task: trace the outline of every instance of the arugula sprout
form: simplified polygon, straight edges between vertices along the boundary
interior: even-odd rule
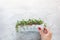
[[[44,23],[44,27],[47,27],[47,25],[48,24]]]
[[[39,25],[43,24],[43,22],[40,18],[40,20],[38,20]]]
[[[18,32],[18,26],[20,25],[20,21],[17,21],[16,25],[16,29]]]
[[[32,25],[32,20],[30,18],[27,22],[27,25]]]
[[[37,20],[36,19],[32,19],[32,23],[35,24],[37,24]]]

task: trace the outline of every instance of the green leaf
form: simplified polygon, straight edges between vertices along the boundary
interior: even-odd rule
[[[43,24],[43,21],[40,19],[37,21],[39,25]]]
[[[44,27],[47,27],[47,24],[45,22]]]
[[[32,25],[32,20],[30,19],[26,22],[28,22],[28,25]]]

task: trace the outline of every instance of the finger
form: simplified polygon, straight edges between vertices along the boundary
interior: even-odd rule
[[[43,31],[46,35],[48,32],[48,31],[46,27],[44,27]]]
[[[39,32],[41,29],[39,26],[38,28]]]
[[[50,28],[46,28],[49,34],[51,32]]]
[[[38,26],[38,30],[41,35],[41,33],[42,29],[39,27]]]
[[[40,35],[41,35],[45,34],[43,32],[43,28],[42,30],[39,26],[38,28]]]
[[[47,35],[52,34],[52,33],[49,28],[46,28],[45,26],[44,30],[46,31],[44,31]]]
[[[38,30],[41,35],[41,28],[39,27],[38,26]]]

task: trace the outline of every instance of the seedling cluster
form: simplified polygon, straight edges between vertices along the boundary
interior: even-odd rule
[[[30,19],[26,20],[22,19],[21,21],[17,21],[16,26],[17,31],[18,29],[18,27],[21,26],[21,27],[29,25],[40,25],[44,23],[41,19]],[[46,26],[45,23],[44,26]]]

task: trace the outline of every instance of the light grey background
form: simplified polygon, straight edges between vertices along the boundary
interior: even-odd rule
[[[51,27],[49,28],[51,28],[53,33],[53,37],[52,40],[59,40],[60,38],[60,31],[59,33],[60,25],[60,0],[0,0],[0,40],[15,40],[15,36],[16,38],[15,33],[16,33],[15,30],[15,25],[16,21],[20,19],[24,18],[28,19],[26,18],[41,18],[48,23]]]

